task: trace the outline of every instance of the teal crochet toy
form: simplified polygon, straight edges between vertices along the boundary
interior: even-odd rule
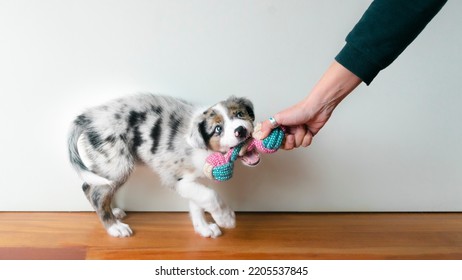
[[[225,181],[231,179],[233,175],[234,163],[239,157],[243,162],[243,163],[249,166],[256,166],[260,161],[259,153],[274,153],[280,148],[283,142],[285,135],[284,128],[278,127],[273,129],[269,136],[262,140],[251,137],[244,142],[235,147],[230,149],[227,153],[223,154],[219,152],[214,153],[207,157],[204,167],[204,173],[209,178],[218,181]],[[245,148],[245,153],[240,151]],[[259,127],[255,129],[258,131]]]

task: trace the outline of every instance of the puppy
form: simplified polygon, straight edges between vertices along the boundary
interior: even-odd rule
[[[245,98],[231,97],[206,109],[199,108],[185,101],[170,97],[147,94],[139,94],[115,100],[87,110],[73,121],[68,141],[68,146],[71,163],[84,182],[82,189],[109,235],[116,237],[127,237],[133,234],[130,227],[120,221],[125,215],[123,210],[111,206],[115,192],[126,182],[137,162],[145,164],[160,175],[162,183],[173,189],[181,196],[189,200],[190,214],[195,231],[203,237],[217,237],[221,235],[220,227],[232,229],[235,225],[235,214],[223,201],[215,191],[195,181],[203,175],[202,169],[206,158],[210,153],[218,151],[223,153],[247,139],[253,131],[255,118],[252,102]],[[215,222],[210,224],[205,219],[204,212],[210,212]]]

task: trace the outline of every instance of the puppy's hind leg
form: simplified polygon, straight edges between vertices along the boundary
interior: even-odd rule
[[[83,187],[84,192],[91,204],[95,210],[101,222],[107,231],[110,236],[117,237],[127,237],[132,236],[133,232],[129,226],[119,221],[123,213],[119,208],[112,209],[111,205],[115,192],[124,182],[120,182],[113,185],[90,186],[88,183],[84,183]]]

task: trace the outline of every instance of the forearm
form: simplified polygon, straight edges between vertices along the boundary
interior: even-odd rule
[[[361,83],[361,79],[336,61],[334,61],[311,91],[309,95],[302,101],[304,107],[309,110],[308,114],[312,116],[319,114],[323,114],[328,118],[337,105]]]

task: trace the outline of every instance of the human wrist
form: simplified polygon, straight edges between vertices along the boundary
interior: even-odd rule
[[[361,79],[337,62],[335,61],[328,69],[306,98],[302,101],[304,108],[311,108],[315,111],[328,109],[330,111],[332,110],[347,96],[361,83]]]

